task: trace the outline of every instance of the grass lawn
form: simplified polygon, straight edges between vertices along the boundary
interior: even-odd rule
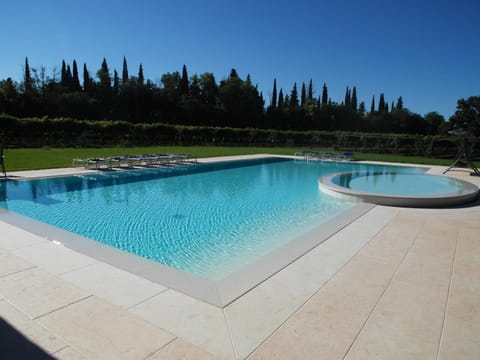
[[[102,148],[46,148],[24,149],[6,149],[5,154],[5,162],[7,171],[32,170],[37,169],[70,167],[74,158],[105,157],[110,156],[143,154],[154,153],[187,153],[199,157],[226,156],[262,153],[284,155],[292,155],[297,151],[306,149],[307,148],[261,147],[231,147],[209,146],[156,146],[154,147],[132,147],[126,148],[122,147]],[[439,165],[450,165],[453,159],[439,159],[420,157],[414,157],[390,154],[355,153],[356,160],[364,160]],[[321,148],[309,149],[309,150],[324,151],[332,151],[332,149]]]

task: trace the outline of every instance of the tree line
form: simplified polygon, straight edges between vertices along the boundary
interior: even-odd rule
[[[94,120],[121,120],[133,123],[157,123],[198,126],[269,129],[299,131],[353,131],[386,133],[431,134],[445,133],[448,128],[443,117],[434,111],[423,116],[412,112],[404,106],[402,96],[389,103],[382,92],[377,99],[373,96],[368,108],[363,100],[359,103],[356,86],[346,88],[345,97],[338,103],[329,97],[327,84],[323,84],[321,94],[316,97],[312,79],[308,84],[302,83],[299,88],[296,82],[290,91],[278,90],[275,78],[268,104],[249,75],[243,80],[233,68],[227,77],[218,82],[213,73],[208,72],[189,76],[186,65],[179,71],[163,74],[159,83],[144,78],[142,63],[133,76],[129,69],[124,56],[121,73],[110,69],[105,58],[98,70],[92,73],[84,63],[81,76],[76,60],[69,64],[62,60],[61,68],[48,75],[45,67],[31,68],[26,57],[22,82],[16,82],[9,78],[0,81],[0,112],[18,117],[63,117]]]

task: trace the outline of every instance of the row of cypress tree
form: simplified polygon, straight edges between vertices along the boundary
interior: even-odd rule
[[[345,97],[340,103],[329,98],[327,84],[323,84],[320,96],[314,97],[314,85],[311,79],[308,84],[302,83],[299,95],[296,82],[289,94],[280,88],[277,94],[277,82],[274,78],[270,100],[267,106],[262,94],[249,75],[243,80],[233,68],[229,75],[218,83],[213,73],[194,74],[190,77],[184,64],[181,72],[164,73],[158,83],[145,79],[141,63],[135,76],[130,74],[125,56],[120,75],[115,68],[112,74],[105,57],[94,77],[84,63],[81,84],[77,61],[73,60],[71,65],[62,60],[60,73],[55,69],[50,77],[46,74],[46,67],[30,68],[27,57],[25,61],[23,82],[18,83],[9,78],[0,81],[0,112],[22,117],[31,116],[67,117],[81,119],[101,119],[124,120],[137,123],[165,123],[187,125],[201,125],[240,128],[252,128],[288,130],[334,130],[390,132],[432,134],[443,131],[444,118],[435,112],[422,116],[404,108],[402,96],[389,105],[382,92],[376,107],[374,95],[368,112],[363,101],[359,102],[356,86],[346,88]]]

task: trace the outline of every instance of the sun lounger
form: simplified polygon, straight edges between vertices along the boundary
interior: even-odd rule
[[[295,156],[303,157],[307,161],[311,160],[332,161],[343,161],[350,160],[348,161],[354,160],[354,153],[352,152],[337,153],[333,152],[327,152],[307,151],[300,151],[295,153]]]
[[[103,165],[103,166],[107,168],[111,168],[111,160],[108,158],[88,158],[90,159],[86,159],[86,166],[84,167],[88,168],[90,164],[91,165],[94,165],[97,170]]]

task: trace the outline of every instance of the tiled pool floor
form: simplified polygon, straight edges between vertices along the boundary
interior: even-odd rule
[[[22,230],[0,220],[0,318],[53,357],[63,359],[181,359],[245,359],[376,359],[438,358],[443,359],[480,359],[480,207],[478,203],[474,206],[457,209],[406,209],[377,206],[323,243],[225,308],[215,307]],[[0,347],[14,354],[20,348],[7,341],[1,330]],[[465,172],[448,172],[449,176],[459,177],[480,185],[480,178],[471,177]]]

